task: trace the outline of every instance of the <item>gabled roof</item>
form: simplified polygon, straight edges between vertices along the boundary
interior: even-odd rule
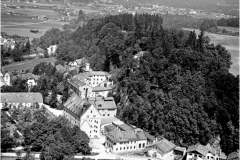
[[[88,110],[91,105],[85,100],[80,98],[78,95],[75,94],[73,95],[64,103],[64,107],[66,107],[63,109],[72,115],[76,118],[78,119],[81,118],[82,115]]]
[[[43,98],[41,93],[25,92],[13,92],[9,93],[9,92],[7,93],[1,93],[1,103],[43,103]]]
[[[198,143],[199,144],[193,145],[188,147],[187,152],[191,152],[195,151],[203,155],[203,156],[207,156],[205,155],[210,152],[210,153],[214,154],[217,152],[209,145],[207,145],[205,146]]]
[[[176,146],[176,145],[164,138],[162,138],[153,144],[149,146],[148,147],[148,148],[155,147],[156,147],[160,154],[163,155],[173,150]]]
[[[126,124],[121,121],[121,123],[113,123],[104,127],[104,130],[107,138],[108,138],[112,141],[116,143],[122,142],[137,141],[143,140],[147,140],[147,136],[146,136],[144,131],[140,129],[136,128]]]

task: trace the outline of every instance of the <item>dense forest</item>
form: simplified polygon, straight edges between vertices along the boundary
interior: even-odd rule
[[[57,50],[57,57],[59,61],[71,61],[85,56],[89,59],[91,66],[94,70],[103,70],[112,72],[116,87],[116,92],[115,99],[118,104],[118,116],[126,122],[135,125],[148,131],[152,134],[157,136],[162,135],[179,145],[186,146],[199,142],[203,144],[210,143],[218,136],[221,138],[220,144],[223,151],[227,154],[238,149],[239,143],[238,139],[239,131],[239,112],[238,108],[239,104],[238,95],[239,91],[238,84],[239,76],[235,76],[228,72],[231,64],[231,57],[228,51],[223,47],[219,45],[215,46],[204,36],[204,32],[197,36],[194,32],[185,32],[175,29],[166,29],[162,27],[163,20],[160,16],[147,14],[139,15],[121,14],[123,15],[109,16],[104,18],[92,20],[69,35],[63,37]],[[133,57],[139,55],[137,59]]]

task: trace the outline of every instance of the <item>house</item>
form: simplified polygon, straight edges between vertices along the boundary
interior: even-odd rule
[[[220,158],[220,154],[213,148],[212,148],[209,144],[204,146],[205,145],[197,144],[195,145],[189,146],[187,150],[186,160],[190,160],[194,159],[199,160],[219,160]],[[225,157],[221,157],[222,160]]]
[[[239,154],[239,150],[236,151],[231,153],[227,156],[227,160],[239,160],[240,159]]]
[[[94,106],[98,111],[101,116],[104,117],[115,117],[117,112],[117,107],[116,105],[113,97],[95,97],[97,98],[88,99],[88,102]]]
[[[105,146],[107,150],[107,151],[116,153],[129,152],[141,151],[145,149],[145,148],[149,143],[150,141],[151,143],[153,142],[152,137],[149,137],[149,134],[148,134],[142,130],[133,126],[126,124],[123,122],[119,120],[120,121],[115,121],[108,125],[104,126],[104,134],[106,137]]]
[[[150,157],[157,158],[163,160],[174,160],[174,149],[176,148],[175,144],[174,144],[166,139],[164,138],[159,139],[157,142],[156,142],[152,144],[147,146],[146,148],[147,152]]]
[[[0,108],[6,107],[10,107],[11,109],[11,106],[20,107],[30,107],[36,105],[42,106],[43,104],[43,98],[41,94],[42,93],[25,92],[13,92],[9,93],[9,92],[7,93],[1,93],[1,99]]]
[[[1,71],[0,74],[0,86],[10,86],[11,84],[11,77],[9,73],[8,72],[3,75]]]
[[[28,73],[24,74],[21,74],[21,78],[22,80],[26,80],[27,86],[28,86],[28,90],[30,90],[32,87],[37,86],[37,82],[40,77],[40,76],[32,74],[33,73]]]
[[[47,49],[48,56],[51,56],[56,54],[56,51],[58,46],[56,45],[50,45]]]
[[[112,90],[113,84],[112,80],[110,78],[110,74],[106,72],[100,71],[92,71],[90,72],[84,72],[74,76],[68,82],[70,88],[82,98],[92,97],[101,96],[107,96],[108,92]]]
[[[185,156],[186,152],[186,148],[184,147],[176,146],[174,150],[175,159],[178,160],[184,159],[182,158]]]
[[[80,59],[77,59],[74,61],[68,63],[69,69],[69,70],[73,69],[77,69],[76,68],[80,70],[85,72],[89,72],[93,70],[91,69],[90,64],[88,61],[88,60],[84,57]]]
[[[63,114],[65,118],[69,120],[69,121],[73,126],[76,125],[83,131],[91,138],[95,138],[100,136],[100,128],[101,116],[98,111],[93,105],[89,103],[85,100],[80,98],[78,95],[75,94],[69,98],[64,104],[64,112]]]

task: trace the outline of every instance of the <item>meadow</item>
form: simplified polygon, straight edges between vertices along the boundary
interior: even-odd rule
[[[224,35],[217,34],[206,32],[205,35],[209,37],[212,43],[216,44],[214,45],[221,44],[223,46],[230,52],[231,56],[232,64],[230,70],[230,72],[234,74],[234,75],[238,75],[239,73],[239,61],[240,63],[239,54],[240,51],[239,46],[239,38],[238,36],[234,36]],[[200,32],[199,30],[195,29],[187,28],[183,28],[184,30],[188,30],[190,31],[195,30],[196,34],[199,34]],[[233,27],[232,30],[234,29]],[[236,28],[235,29],[236,31]]]

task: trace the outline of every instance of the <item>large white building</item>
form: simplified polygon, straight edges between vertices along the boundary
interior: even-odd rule
[[[106,72],[100,71],[92,71],[90,72],[84,72],[77,75],[76,75],[68,81],[70,88],[82,98],[82,99],[87,98],[94,98],[92,97],[102,96],[107,97],[108,93],[112,90],[113,84],[112,80],[110,78],[110,74]]]
[[[111,97],[99,97],[92,99],[83,99],[74,93],[67,101],[64,105],[64,117],[69,120],[69,121],[72,125],[76,125],[87,134],[90,138],[94,138],[102,136],[101,135],[101,124],[102,118],[107,117],[112,117],[116,116],[117,108],[113,98]]]
[[[107,151],[112,152],[119,153],[126,152],[141,151],[145,149],[147,145],[151,145],[156,139],[152,136],[146,132],[143,131],[143,130],[127,124],[121,121],[115,121],[110,124],[105,126],[104,127],[104,134],[106,137],[105,148],[106,146]]]
[[[6,107],[10,107],[10,108],[14,106],[17,107],[30,107],[36,105],[42,106],[43,104],[43,98],[41,94],[42,93],[25,92],[12,92],[10,93],[1,93],[1,99],[0,108]]]

